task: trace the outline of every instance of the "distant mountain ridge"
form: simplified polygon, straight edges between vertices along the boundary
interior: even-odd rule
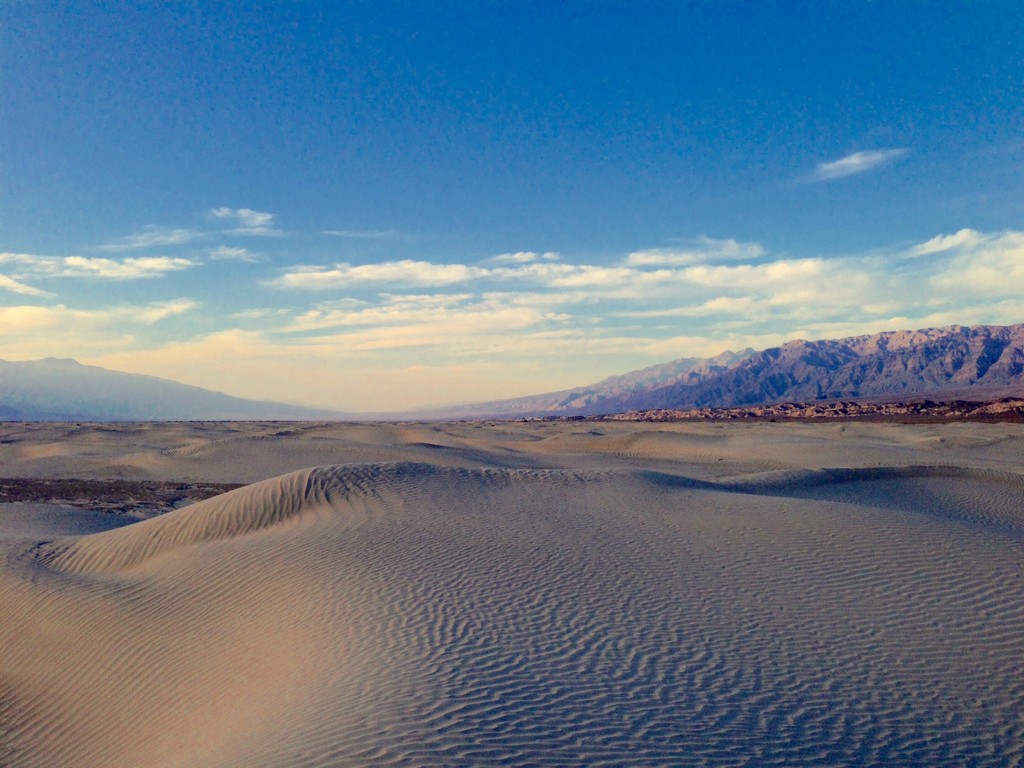
[[[709,360],[683,359],[674,370],[667,364],[612,378],[591,387],[466,407],[470,412],[498,416],[520,415],[587,416],[662,409],[719,408],[776,403],[957,393],[960,397],[974,390],[1024,392],[1024,324],[1001,326],[951,326],[910,331],[904,330],[830,340],[812,341],[798,340],[758,352],[729,352]],[[661,367],[665,376],[648,375]]]
[[[749,348],[739,352],[727,351],[711,358],[683,358],[607,378],[592,385],[537,395],[430,410],[430,417],[471,417],[475,415],[501,417],[534,415],[541,413],[573,413],[592,410],[615,398],[627,398],[663,385],[685,381],[698,381],[717,372],[723,371],[748,356],[754,354],[754,350]]]
[[[0,361],[0,421],[107,421],[337,419],[344,416],[340,413],[297,406],[244,399],[156,377],[118,372],[81,364],[71,359],[46,358],[42,360],[18,362]]]
[[[834,340],[795,341],[751,355],[727,370],[694,382],[681,381],[651,390],[639,396],[644,408],[722,407],[783,402],[802,402],[831,399],[936,394],[944,391],[1024,387],[1024,324],[1005,326],[952,326],[911,331],[893,331]],[[633,398],[616,398],[601,405],[614,411],[633,409]]]

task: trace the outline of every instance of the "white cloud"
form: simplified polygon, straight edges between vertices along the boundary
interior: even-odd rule
[[[50,307],[27,305],[0,307],[0,322],[3,326],[7,337],[42,331],[49,331],[62,326],[68,326],[72,323],[85,320],[92,320],[101,317],[102,313],[70,309],[62,304]]]
[[[275,287],[308,290],[322,290],[342,288],[365,284],[377,284],[419,286],[435,286],[450,285],[467,282],[487,275],[487,270],[460,264],[437,264],[421,261],[402,260],[354,266],[346,263],[336,264],[333,268],[312,266],[298,267],[267,283]]]
[[[240,247],[232,247],[221,245],[214,249],[210,253],[210,257],[215,260],[227,260],[240,261],[254,263],[260,260],[259,256],[246,248]]]
[[[868,171],[895,160],[907,154],[909,150],[905,148],[894,148],[890,149],[863,151],[856,152],[834,161],[820,164],[811,178],[812,181],[827,181],[862,173]]]
[[[210,212],[214,217],[235,220],[240,226],[251,227],[264,227],[271,226],[274,218],[273,214],[265,212],[261,212],[246,208],[234,209],[226,207],[212,208]]]
[[[190,268],[199,264],[188,259],[162,256],[154,257],[127,258],[122,260],[69,256],[59,260],[60,265],[55,274],[62,277],[89,277],[102,279],[125,280],[160,277],[167,273]]]
[[[152,325],[169,317],[182,314],[195,309],[199,304],[189,299],[176,299],[139,305],[121,305],[107,309],[91,310],[68,307],[62,304],[47,306],[24,305],[0,307],[0,324],[5,328],[5,332],[30,332],[61,327],[84,326],[95,328],[103,326]]]
[[[736,327],[751,328],[802,322],[809,317],[832,317],[839,313],[848,315],[879,312],[892,305],[890,296],[905,289],[884,274],[883,263],[857,258],[844,259],[809,259],[781,260],[759,264],[705,265],[689,267],[678,272],[670,290],[648,291],[650,298],[636,309],[628,308],[614,312],[615,316],[636,318],[648,321],[688,319],[691,326],[721,331],[724,323],[732,323]]]
[[[692,248],[663,248],[647,249],[630,253],[624,263],[630,266],[680,266],[727,261],[753,261],[765,255],[765,249],[759,243],[742,243],[732,239],[719,240],[706,237],[697,239]]]
[[[525,264],[537,261],[556,261],[561,258],[560,254],[553,252],[548,252],[540,253],[528,251],[522,251],[518,252],[501,254],[491,257],[488,262],[496,264]]]
[[[17,264],[19,273],[41,277],[64,277],[124,280],[159,277],[165,274],[197,266],[199,263],[186,258],[161,256],[155,257],[129,257],[121,259],[76,256],[57,257],[18,253],[1,253],[0,262]],[[30,295],[49,295],[44,293],[34,293]]]
[[[677,289],[682,275],[681,271],[668,269],[646,269],[623,266],[609,266],[544,262],[535,262],[507,267],[500,267],[489,270],[485,276],[498,283],[514,283],[545,291],[557,290],[574,296],[573,301],[599,301],[605,299],[640,300],[645,298],[649,299],[661,292]]]
[[[652,310],[646,310],[623,312],[622,316],[641,318],[692,317],[706,317],[716,315],[734,315],[738,313],[750,313],[754,311],[764,311],[767,307],[766,303],[749,296],[721,296],[696,304]]]
[[[982,304],[1004,298],[1020,299],[1024,294],[1024,232],[1011,231],[992,236],[969,237],[966,241],[970,247],[965,247],[946,262],[930,281],[931,294],[957,300],[961,303],[969,300]]]
[[[234,320],[255,321],[276,318],[288,318],[291,314],[288,310],[277,308],[255,308],[231,313],[228,317]]]
[[[161,302],[155,302],[145,305],[118,310],[123,318],[127,314],[133,322],[151,325],[170,317],[190,312],[199,306],[198,302],[188,299],[175,299]]]
[[[116,242],[98,246],[100,250],[119,251],[168,246],[180,245],[202,237],[202,233],[187,229],[166,229],[153,226],[147,226],[142,233],[125,237]]]
[[[314,266],[294,267],[267,284],[279,288],[318,290],[352,288],[364,285],[379,285],[420,287],[462,285],[487,279],[500,281],[517,280],[552,286],[600,284],[625,275],[629,270],[538,261],[525,258],[509,267],[490,268],[460,264],[444,264],[406,259],[361,265],[339,263],[332,267]]]
[[[410,286],[415,287],[466,285],[484,280],[533,284],[545,288],[608,289],[614,292],[636,289],[641,286],[663,282],[680,273],[667,270],[650,270],[619,266],[575,265],[542,258],[530,259],[524,257],[508,266],[484,267],[461,264],[447,264],[410,260],[389,261],[355,266],[347,263],[339,263],[332,267],[316,266],[295,266],[267,284],[279,288],[307,290],[320,290],[354,288],[365,285]]]
[[[913,257],[945,252],[960,248],[978,245],[985,240],[980,233],[970,228],[964,228],[951,235],[940,235],[933,238],[912,248],[908,255]]]
[[[274,228],[275,215],[267,212],[263,212],[245,208],[237,208],[220,207],[209,210],[210,215],[217,219],[224,219],[232,225],[226,232],[232,234],[254,236],[279,236],[283,234],[281,230]]]
[[[833,262],[819,258],[809,258],[793,260],[780,260],[757,265],[734,265],[696,266],[685,269],[683,273],[687,281],[698,285],[733,288],[743,287],[750,288],[761,288],[793,283],[820,280],[826,273],[834,270],[839,261]],[[820,284],[813,287],[819,288]]]
[[[123,305],[102,309],[86,309],[70,307],[63,304],[48,306],[23,305],[0,307],[0,325],[4,330],[0,342],[0,358],[13,359],[36,359],[48,356],[80,358],[84,355],[96,354],[134,346],[138,341],[136,334],[145,332],[167,318],[188,312],[199,305],[189,299],[175,299],[168,301],[137,305]]]
[[[639,270],[626,267],[608,267],[587,265],[571,266],[567,265],[567,269],[547,271],[545,284],[557,288],[620,288],[642,284],[656,284],[671,280],[675,273],[670,270]],[[511,277],[518,277],[518,275],[507,275]],[[544,273],[532,272],[536,275]]]
[[[515,294],[491,294],[483,297],[465,293],[400,296],[390,295],[382,297],[381,303],[352,306],[321,305],[301,314],[281,331],[292,332],[345,328],[369,328],[373,330],[349,337],[364,345],[369,342],[375,345],[396,346],[435,344],[456,340],[461,336],[479,336],[494,332],[509,332],[567,319],[568,315],[549,312],[531,302],[519,302]]]
[[[0,288],[17,294],[47,298],[53,296],[53,294],[30,286],[6,275],[0,274]]]
[[[304,349],[339,358],[347,357],[369,359],[378,354],[387,355],[389,360],[399,357],[407,361],[421,354],[420,360],[478,360],[545,359],[556,365],[565,365],[567,356],[584,357],[634,352],[642,340],[633,335],[598,334],[582,328],[549,328],[537,324],[540,319],[509,308],[503,312],[483,313],[472,311],[454,314],[443,321],[384,327],[373,326],[323,335],[310,336],[294,342]]]

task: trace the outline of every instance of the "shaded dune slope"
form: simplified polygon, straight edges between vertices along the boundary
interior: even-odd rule
[[[771,473],[717,483],[652,472],[470,469],[397,463],[320,467],[264,481],[153,519],[97,534],[46,541],[1,539],[0,637],[0,764],[5,766],[690,765],[1012,765],[1024,761],[1024,582],[1024,481],[1016,474],[934,467]]]

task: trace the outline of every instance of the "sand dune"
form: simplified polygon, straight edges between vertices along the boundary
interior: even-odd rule
[[[750,446],[769,442],[765,429],[604,431],[577,424],[528,432],[528,425],[309,429],[302,439],[385,453],[439,456],[439,461],[353,461],[286,473],[148,520],[110,528],[83,512],[9,504],[0,536],[0,764],[5,766],[714,765],[1012,765],[1024,762],[1024,475],[1009,469],[1020,432],[870,428],[851,435],[826,428],[787,430],[767,454]],[[458,466],[486,456],[508,464],[514,456],[555,467]],[[197,452],[227,450],[220,435],[192,436]],[[279,460],[280,437],[264,438],[264,465]],[[873,463],[827,466],[829,458],[869,455]],[[144,435],[163,455],[178,436]],[[807,443],[823,445],[816,464],[802,459]]]
[[[736,424],[538,423],[378,424],[213,423],[68,425],[48,424],[6,424],[0,437],[0,478],[115,478],[247,484],[308,467],[351,463],[408,461],[455,467],[598,469],[619,468],[654,468],[708,478],[792,468],[930,465],[942,464],[1020,472],[1024,445],[1024,427],[1011,424]]]

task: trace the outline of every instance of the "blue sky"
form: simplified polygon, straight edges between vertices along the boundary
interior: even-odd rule
[[[9,2],[0,7],[0,359],[69,357],[121,370],[155,374],[240,395],[360,411],[521,395],[573,386],[669,359],[896,328],[1024,321],[1024,11],[1017,2],[961,3],[420,3],[138,4]]]

